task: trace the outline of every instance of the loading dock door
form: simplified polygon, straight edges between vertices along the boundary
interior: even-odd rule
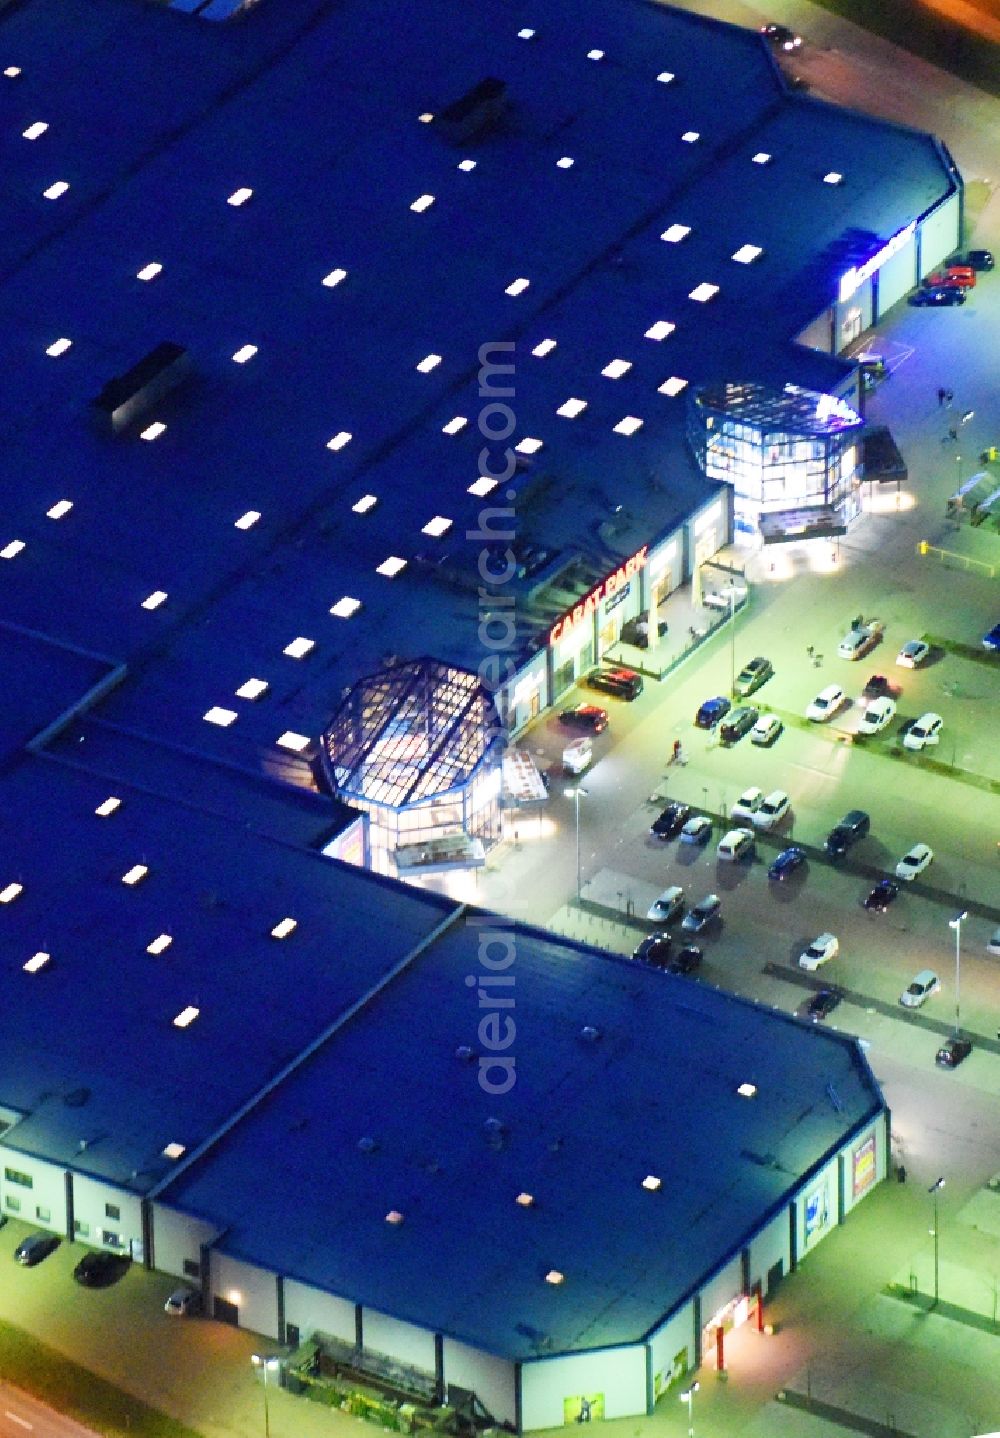
[[[214,1300],[213,1315],[215,1319],[239,1327],[239,1309],[237,1305],[217,1295]]]

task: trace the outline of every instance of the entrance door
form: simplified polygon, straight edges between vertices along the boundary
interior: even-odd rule
[[[285,1330],[285,1341],[287,1346],[293,1350],[299,1347],[301,1341],[300,1334],[300,1328],[297,1324],[287,1323]]]
[[[217,1295],[214,1299],[213,1315],[217,1320],[239,1327],[239,1309],[237,1305]]]

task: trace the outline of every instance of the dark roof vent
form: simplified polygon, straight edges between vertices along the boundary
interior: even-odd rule
[[[77,1108],[84,1106],[89,1100],[91,1096],[91,1090],[85,1087],[81,1087],[71,1091],[64,1096],[63,1101],[66,1106]]]
[[[375,1139],[369,1136],[364,1136],[358,1142],[357,1147],[359,1151],[365,1154],[372,1154],[377,1150],[378,1144]]]
[[[597,1042],[601,1037],[601,1031],[592,1025],[585,1025],[580,1032],[580,1037],[586,1041],[592,1043]]]
[[[102,426],[116,433],[136,419],[165,394],[181,382],[190,367],[186,348],[172,342],[163,341],[126,372],[108,381],[93,402],[93,408]]]
[[[451,144],[462,144],[480,136],[497,125],[507,106],[505,82],[492,77],[486,77],[463,95],[445,107],[435,118],[434,125]]]
[[[455,1051],[455,1057],[461,1061],[467,1063],[472,1062],[476,1057],[475,1052],[470,1046],[462,1044]]]

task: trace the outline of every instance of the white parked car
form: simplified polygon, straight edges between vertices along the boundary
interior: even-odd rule
[[[805,717],[810,720],[817,722],[825,722],[841,709],[845,702],[846,696],[844,691],[839,685],[829,685],[821,691],[807,707]]]
[[[897,877],[904,880],[913,880],[927,868],[933,858],[933,851],[924,843],[916,843],[897,864],[895,872]]]
[[[929,644],[921,640],[911,640],[904,644],[898,654],[895,661],[898,666],[913,669],[922,664],[930,652]]]
[[[752,821],[755,826],[762,829],[769,829],[777,825],[786,815],[789,811],[790,801],[788,794],[783,791],[775,790],[767,795],[758,809],[752,816]]]
[[[924,714],[914,722],[906,733],[903,742],[905,747],[912,750],[920,750],[925,747],[938,744],[943,724],[941,716],[932,712]]]
[[[199,1312],[201,1304],[201,1296],[198,1291],[182,1287],[171,1293],[166,1300],[164,1306],[164,1311],[168,1314],[175,1316],[186,1316]]]
[[[735,819],[752,819],[760,809],[765,799],[764,791],[758,787],[750,787],[742,793],[732,807],[731,817]]]
[[[781,733],[783,728],[783,722],[775,714],[764,714],[759,717],[750,732],[749,736],[751,744],[762,746],[767,746],[774,742]]]
[[[930,995],[939,991],[940,983],[936,974],[929,970],[923,970],[917,974],[900,997],[899,1002],[904,1007],[920,1007]]]
[[[752,853],[754,845],[754,835],[751,829],[739,827],[731,830],[721,839],[717,847],[717,859],[724,861],[737,861]]]
[[[675,885],[667,888],[653,903],[648,910],[646,916],[648,920],[663,924],[669,923],[679,916],[683,908],[683,887]]]
[[[864,713],[858,723],[858,733],[865,735],[875,734],[886,728],[896,714],[896,702],[887,696],[883,696],[873,700],[868,704]]]
[[[857,660],[872,649],[881,637],[884,626],[879,620],[873,620],[852,629],[838,645],[838,657],[850,660]]]
[[[839,954],[839,940],[832,934],[827,932],[819,935],[801,954],[798,961],[800,967],[813,972]]]

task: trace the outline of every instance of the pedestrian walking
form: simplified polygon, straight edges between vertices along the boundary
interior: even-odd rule
[[[950,388],[945,391],[945,405],[950,408],[952,405],[954,397],[954,392]]]
[[[806,652],[808,657],[812,658],[815,652],[814,646],[811,644],[807,646]]]
[[[944,406],[947,393],[946,389],[943,387],[939,387],[937,391],[938,402],[940,407]]]
[[[953,442],[958,442],[958,432],[956,427],[951,427],[948,432],[948,439]]]

